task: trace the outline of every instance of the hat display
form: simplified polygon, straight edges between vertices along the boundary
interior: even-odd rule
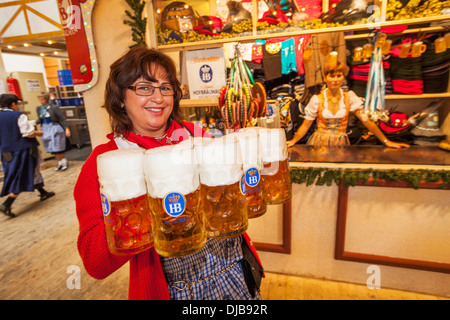
[[[439,129],[439,118],[438,109],[441,104],[433,103],[421,113],[427,113],[427,116],[417,123],[415,127],[410,131],[414,139],[414,143],[419,145],[426,146],[438,146],[440,141],[444,140],[447,136]]]
[[[381,122],[379,126],[384,131],[389,133],[393,133],[401,131],[406,129],[409,128],[410,124],[408,121],[408,117],[405,113],[399,112],[392,112],[389,116],[389,120],[386,122]]]

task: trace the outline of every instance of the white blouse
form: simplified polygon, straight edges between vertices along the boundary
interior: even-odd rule
[[[341,97],[339,103],[340,108],[334,115],[328,108],[328,101],[326,91],[330,89],[325,89],[324,94],[324,108],[322,114],[324,118],[341,118],[345,116],[346,111],[346,107],[344,101],[344,96],[341,88]],[[317,95],[314,95],[310,100],[308,104],[305,108],[305,119],[311,120],[315,120],[318,115],[319,99]],[[352,91],[348,91],[349,102],[350,106],[350,112],[353,112],[363,107],[363,103],[361,99]]]
[[[34,125],[29,121],[27,116],[25,114],[21,114],[18,119],[18,125],[23,138],[31,135],[34,133],[35,129]]]

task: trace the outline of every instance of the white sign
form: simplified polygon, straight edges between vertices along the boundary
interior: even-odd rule
[[[190,95],[190,99],[213,98],[218,98],[222,87],[226,85],[226,79],[224,53],[223,48],[215,48],[213,49],[199,50],[186,52],[186,64]]]
[[[26,81],[27,90],[30,91],[41,91],[41,88],[40,83],[38,79],[28,79],[24,80]]]

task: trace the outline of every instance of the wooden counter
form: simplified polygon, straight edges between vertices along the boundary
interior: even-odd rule
[[[348,146],[344,148],[316,148],[312,146],[300,145],[296,145],[289,149],[289,158],[291,163],[299,162],[304,163],[334,163],[349,164],[353,163],[362,164],[373,164],[377,165],[384,164],[388,164],[394,167],[398,164],[405,164],[418,166],[450,166],[450,152],[434,147],[412,146],[407,149],[397,149],[387,148],[380,145],[371,146],[369,145],[358,145]]]

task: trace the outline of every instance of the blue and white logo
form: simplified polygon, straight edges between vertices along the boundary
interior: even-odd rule
[[[172,216],[173,217],[177,217],[181,215],[185,210],[186,206],[186,202],[185,197],[181,194],[177,192],[171,192],[166,195],[163,200],[164,209],[168,215]]]
[[[105,195],[101,194],[101,198],[102,208],[103,213],[106,217],[110,212],[111,210],[111,206],[109,201],[106,197]]]
[[[211,81],[213,77],[213,74],[212,69],[210,66],[206,65],[202,65],[200,68],[200,73],[199,71],[200,78],[202,82],[207,83]]]
[[[246,187],[245,178],[245,173],[241,176],[240,183],[240,189],[241,193],[245,196],[247,191]]]
[[[246,184],[250,187],[254,187],[257,186],[260,180],[260,174],[258,169],[256,168],[249,168],[245,173],[245,180]]]

